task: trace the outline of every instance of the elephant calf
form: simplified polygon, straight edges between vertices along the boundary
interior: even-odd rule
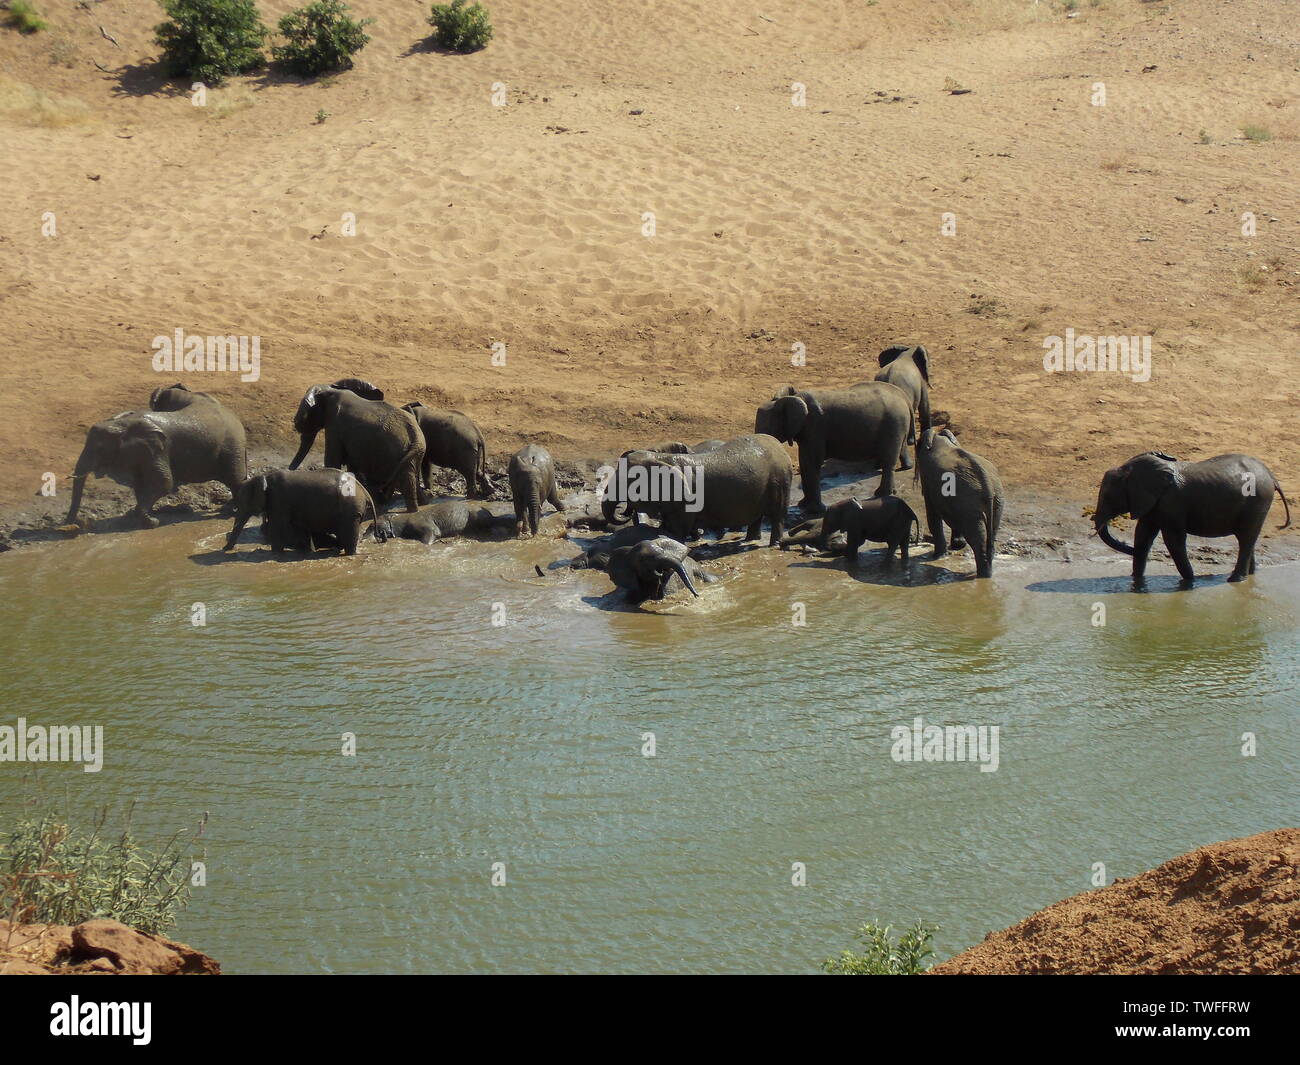
[[[907,562],[909,545],[914,527],[919,531],[919,519],[910,506],[903,500],[892,495],[862,501],[854,499],[844,500],[829,507],[821,520],[817,542],[820,549],[826,551],[832,537],[838,533],[845,533],[847,545],[846,556],[855,564],[861,547],[865,541],[884,542],[887,546],[886,557],[892,557],[894,551],[899,550],[901,562]],[[791,533],[797,533],[801,528],[797,526]]]
[[[422,478],[426,486],[430,485],[431,469],[434,465],[455,470],[465,478],[467,498],[489,498],[492,492],[492,485],[487,475],[485,442],[481,432],[473,420],[459,411],[430,408],[417,401],[406,404],[402,408],[414,416],[424,436],[425,450],[422,466]]]
[[[916,478],[921,483],[928,525],[934,544],[933,557],[937,559],[947,554],[948,544],[944,529],[945,524],[970,545],[975,556],[977,577],[986,578],[991,576],[996,540],[1004,503],[1003,489],[996,470],[987,460],[961,448],[950,430],[935,431],[932,427],[922,435],[918,444]]]
[[[527,528],[529,536],[535,536],[538,529],[543,503],[549,503],[558,511],[564,511],[559,498],[553,458],[546,449],[538,445],[527,445],[511,457],[508,467],[508,476],[511,487],[517,534],[522,536]]]
[[[152,393],[149,412],[125,412],[91,426],[74,471],[72,496],[65,523],[72,524],[76,520],[88,475],[108,477],[135,490],[135,514],[144,527],[156,527],[159,521],[151,513],[156,502],[182,485],[218,480],[234,493],[246,476],[245,430],[240,419],[211,395],[191,391],[180,383]]]
[[[310,552],[322,547],[335,547],[347,555],[356,554],[361,524],[368,511],[375,528],[375,538],[382,542],[383,537],[373,499],[354,475],[333,469],[306,471],[275,469],[247,479],[235,492],[236,519],[222,550],[231,551],[249,518],[255,513],[261,515],[264,532],[274,551],[292,550]]]
[[[489,534],[496,529],[513,529],[516,521],[511,515],[497,515],[487,507],[471,507],[462,501],[446,501],[437,503],[413,515],[387,515],[379,522],[380,528],[388,538],[407,539],[429,544],[441,539],[479,534]]]
[[[894,345],[880,352],[878,359],[881,368],[874,380],[890,383],[904,391],[909,397],[919,419],[919,427],[909,431],[906,443],[913,446],[916,442],[916,432],[923,433],[932,426],[929,390],[929,357],[925,346]],[[900,469],[911,469],[912,463],[905,450],[900,456]]]
[[[661,599],[671,592],[670,583],[676,576],[685,588],[698,598],[699,593],[692,578],[712,580],[691,561],[686,545],[669,537],[660,536],[628,546],[617,547],[610,551],[604,568],[616,586],[624,590],[629,601],[638,604],[648,599]]]
[[[1098,536],[1111,548],[1133,556],[1133,585],[1143,585],[1147,558],[1156,536],[1161,535],[1182,579],[1190,584],[1195,578],[1186,550],[1187,535],[1213,538],[1234,535],[1238,540],[1238,555],[1229,580],[1236,582],[1255,572],[1254,549],[1276,492],[1282,498],[1286,518],[1280,529],[1290,526],[1289,506],[1279,483],[1264,463],[1248,454],[1225,454],[1199,462],[1183,462],[1161,452],[1145,452],[1104,474],[1093,519]],[[1116,539],[1108,528],[1114,517],[1128,513],[1138,521],[1132,546]]]

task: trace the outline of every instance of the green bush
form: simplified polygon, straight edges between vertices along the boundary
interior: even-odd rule
[[[48,25],[28,0],[10,0],[6,14],[6,20],[8,24],[14,27],[24,34],[30,34],[47,29]]]
[[[155,27],[155,42],[163,49],[163,66],[170,75],[192,77],[211,85],[219,84],[228,76],[245,73],[261,66],[265,60],[262,51],[267,31],[252,0],[159,0],[169,20]]]
[[[450,4],[433,4],[428,22],[434,27],[438,44],[462,53],[472,52],[483,48],[494,35],[486,9],[476,1],[467,5],[466,0],[451,0]]]
[[[845,949],[839,956],[826,959],[822,964],[823,972],[839,975],[918,975],[930,968],[922,963],[934,954],[930,946],[935,929],[918,921],[913,927],[902,934],[896,944],[893,940],[890,927],[867,922],[853,935],[865,949],[860,953]]]
[[[295,73],[310,76],[330,71],[350,69],[353,65],[352,56],[366,45],[370,39],[363,29],[374,19],[358,21],[351,18],[347,4],[339,0],[317,0],[307,6],[287,14],[279,21],[279,33],[287,42],[272,49],[274,58]]]
[[[100,836],[107,815],[103,812],[88,835],[76,835],[55,816],[19,822],[6,837],[0,837],[0,916],[17,923],[75,924],[95,918],[114,919],[141,931],[156,933],[175,925],[175,912],[183,908],[189,899],[189,861],[176,834],[156,853],[140,848],[130,834],[129,820],[115,840]]]

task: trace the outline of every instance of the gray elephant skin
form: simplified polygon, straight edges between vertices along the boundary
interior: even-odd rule
[[[949,553],[945,525],[970,546],[975,557],[977,578],[991,577],[996,541],[1004,504],[1003,489],[996,469],[985,459],[962,448],[949,430],[937,431],[931,427],[918,440],[916,478],[921,482],[928,528],[934,544],[933,558],[938,559]]]
[[[920,424],[909,434],[905,443],[913,446],[916,442],[916,432],[923,433],[932,426],[929,390],[929,357],[926,348],[920,345],[895,345],[882,350],[877,358],[881,367],[874,380],[890,383],[903,390],[909,397]],[[900,464],[903,469],[910,469],[912,464],[905,450],[900,457]]]
[[[491,496],[492,486],[486,473],[486,450],[483,435],[471,418],[459,411],[427,407],[417,401],[402,407],[416,418],[424,437],[425,451],[422,467],[422,480],[427,487],[430,483],[431,467],[436,466],[457,470],[465,479],[467,498],[485,498]]]
[[[1280,530],[1290,526],[1289,505],[1276,478],[1261,460],[1245,454],[1224,454],[1199,462],[1184,462],[1161,452],[1146,452],[1107,472],[1103,478],[1093,519],[1098,536],[1110,547],[1133,557],[1132,580],[1137,587],[1144,583],[1148,555],[1157,535],[1161,536],[1183,581],[1190,584],[1195,578],[1186,550],[1187,535],[1212,538],[1236,536],[1239,552],[1228,581],[1240,581],[1255,571],[1255,547],[1276,493],[1281,496],[1286,515]],[[1119,540],[1109,530],[1110,521],[1125,513],[1137,520],[1132,546]]]
[[[868,541],[886,543],[886,557],[892,557],[895,550],[899,551],[900,561],[906,563],[914,527],[919,531],[919,519],[910,506],[898,496],[886,496],[863,501],[855,499],[843,500],[829,507],[822,518],[818,544],[821,551],[826,551],[832,537],[838,533],[844,533],[846,540],[846,554],[850,562],[856,563],[861,546]]]
[[[261,515],[264,535],[275,552],[289,550],[311,552],[324,547],[338,548],[345,555],[356,555],[361,525],[367,514],[374,523],[378,516],[373,499],[354,474],[333,469],[302,471],[275,469],[247,479],[235,492],[236,518],[222,550],[231,551],[248,520],[255,514]],[[382,532],[376,529],[376,539],[382,539]]]
[[[825,459],[875,463],[881,471],[881,481],[874,495],[881,496],[894,493],[894,471],[908,436],[915,431],[915,420],[909,395],[892,383],[872,381],[841,389],[801,390],[789,386],[776,394],[772,400],[757,409],[754,432],[770,435],[787,444],[797,445],[803,492],[800,508],[811,515],[824,512],[820,489],[820,472]]]
[[[508,465],[508,478],[510,484],[518,534],[536,535],[540,522],[542,506],[548,502],[558,511],[564,511],[559,499],[553,459],[546,449],[538,445],[527,445],[512,456]]]
[[[698,570],[689,558],[688,549],[683,543],[666,536],[660,536],[631,545],[614,548],[609,554],[605,570],[615,585],[624,591],[628,600],[636,605],[649,599],[662,599],[669,591],[669,583],[675,575],[696,598],[700,595],[692,578],[692,570]]]
[[[107,477],[135,491],[134,513],[145,527],[155,527],[159,522],[151,513],[156,502],[182,485],[219,481],[234,493],[246,476],[245,430],[239,418],[209,394],[191,391],[179,383],[153,392],[148,412],[125,412],[91,426],[74,470],[72,496],[65,522],[71,524],[76,520],[88,475]]]
[[[467,536],[489,536],[498,530],[504,531],[516,528],[514,516],[497,514],[486,506],[472,506],[463,501],[453,500],[436,503],[413,515],[409,514],[384,516],[378,524],[387,538],[411,540],[431,544],[440,539]]]
[[[703,454],[724,446],[726,441],[719,439],[708,439],[693,446],[677,441],[667,442],[645,448],[636,448],[626,451],[620,456],[620,460],[626,460],[628,456],[637,451],[644,451],[663,454]],[[645,512],[636,510],[607,494],[601,504],[603,516],[609,524],[620,525],[630,521],[640,523]]]
[[[787,452],[778,440],[767,434],[749,434],[729,440],[714,449],[700,453],[630,452],[623,459],[629,469],[636,466],[674,470],[696,469],[692,476],[699,499],[694,504],[685,498],[688,483],[684,474],[680,480],[682,498],[636,502],[636,510],[659,518],[665,532],[682,541],[693,539],[701,529],[719,532],[737,528],[746,529],[745,540],[759,540],[764,519],[771,526],[770,546],[777,546],[782,539],[794,472]]]
[[[418,511],[418,481],[425,450],[424,437],[414,417],[408,412],[381,400],[367,399],[348,388],[317,385],[308,389],[296,411],[293,424],[301,439],[300,446],[288,468],[296,471],[310,451],[318,433],[323,429],[325,433],[325,467],[335,469],[347,469],[355,474],[377,502],[382,504],[395,489],[404,496],[408,513]]]

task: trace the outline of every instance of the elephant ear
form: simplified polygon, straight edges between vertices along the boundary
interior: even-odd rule
[[[928,384],[930,380],[929,366],[927,349],[921,345],[917,345],[914,349],[912,355],[913,360],[921,373],[924,379]]]
[[[1130,512],[1135,519],[1140,519],[1151,511],[1164,493],[1178,485],[1180,478],[1176,468],[1167,457],[1159,453],[1149,453],[1140,457],[1130,466],[1125,480]]]
[[[123,446],[143,447],[155,452],[160,452],[165,448],[167,436],[164,430],[160,426],[146,418],[142,419],[128,428],[123,438]]]
[[[878,357],[878,363],[883,368],[891,363],[908,350],[908,345],[893,345],[881,351]]]
[[[798,438],[807,422],[810,408],[807,400],[792,388],[776,400],[779,415],[777,421],[783,431],[779,438],[787,442],[792,442]]]

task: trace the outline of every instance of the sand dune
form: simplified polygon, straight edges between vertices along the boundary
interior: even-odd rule
[[[749,430],[755,405],[785,382],[842,383],[872,376],[879,347],[916,337],[935,353],[935,403],[1009,481],[1088,496],[1103,469],[1151,445],[1191,458],[1239,448],[1260,454],[1294,493],[1300,434],[1294,422],[1300,335],[1300,35],[1283,4],[1107,0],[1068,19],[1060,4],[686,0],[671,5],[493,0],[494,42],[470,57],[427,50],[426,4],[354,3],[378,21],[354,71],[309,83],[268,71],[213,90],[204,108],[154,69],[154,5],[111,0],[85,11],[68,0],[46,0],[47,34],[0,33],[0,107],[10,192],[0,203],[0,315],[8,341],[4,445],[17,459],[0,470],[0,499],[29,498],[45,469],[69,473],[86,424],[141,402],[157,384],[149,341],[173,330],[262,336],[262,380],[204,377],[187,383],[219,394],[245,417],[255,447],[287,443],[294,400],[310,382],[360,372],[398,396],[450,402],[473,413],[498,451],[532,438],[570,456],[665,436],[692,439]],[[1043,338],[1066,331],[1154,335],[1152,381],[1042,372]],[[491,366],[491,342],[507,344],[507,366]],[[1258,236],[1241,236],[1242,213],[1258,215]],[[806,345],[808,367],[790,367],[792,344]],[[1241,136],[1249,123],[1273,134],[1265,144]],[[58,237],[41,236],[44,211],[55,212]],[[261,3],[268,24],[294,4]],[[940,235],[942,213],[956,214],[957,236]],[[791,106],[794,82],[806,86],[806,107]],[[505,84],[506,107],[492,106],[493,83]],[[1106,106],[1090,103],[1095,82],[1106,85]],[[642,235],[644,213],[655,213],[655,236]],[[32,107],[31,89],[54,104]]]

